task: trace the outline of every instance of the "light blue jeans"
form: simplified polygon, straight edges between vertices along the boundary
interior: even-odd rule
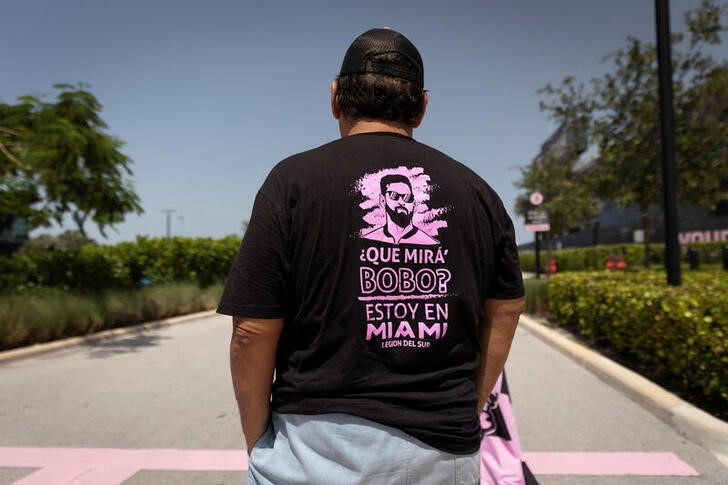
[[[433,485],[476,485],[479,480],[479,455],[477,451],[469,455],[455,455],[438,450],[396,429],[346,414],[299,415],[273,413],[271,425],[253,448],[249,460],[248,485],[386,485],[416,484]]]

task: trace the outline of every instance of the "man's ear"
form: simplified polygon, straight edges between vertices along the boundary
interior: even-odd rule
[[[424,91],[424,94],[421,111],[415,123],[412,127],[413,128],[417,128],[421,123],[424,117],[429,98],[428,97],[428,93]]]
[[[339,103],[337,97],[338,83],[337,79],[331,82],[331,109],[333,117],[338,121],[341,117],[341,111]]]
[[[386,204],[385,195],[381,194],[379,196],[379,202],[382,207],[384,207]]]

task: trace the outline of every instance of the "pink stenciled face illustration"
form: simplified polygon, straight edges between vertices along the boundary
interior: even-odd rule
[[[404,229],[413,226],[433,238],[437,237],[439,230],[448,227],[443,215],[453,209],[449,206],[441,207],[431,207],[430,194],[438,188],[432,182],[422,167],[399,166],[365,174],[353,184],[353,194],[363,197],[359,206],[365,213],[363,217],[365,227],[358,231],[358,236],[368,239],[377,238],[380,232],[374,232],[388,226],[382,237],[389,238],[387,232],[393,229],[392,224]]]
[[[384,209],[389,219],[400,227],[405,228],[412,222],[414,211],[415,202],[411,187],[407,184],[403,182],[392,182],[386,186],[386,190],[384,194],[380,195],[380,204]]]

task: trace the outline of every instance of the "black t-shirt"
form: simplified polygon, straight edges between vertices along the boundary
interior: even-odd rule
[[[460,454],[475,452],[479,447],[480,434],[474,376],[480,361],[478,323],[486,298],[509,299],[524,296],[512,223],[496,193],[474,172],[440,152],[407,137],[390,133],[367,133],[346,137],[284,160],[272,170],[257,195],[249,224],[217,312],[238,316],[285,319],[278,349],[272,403],[275,412],[301,414],[347,413],[395,427],[439,449]]]

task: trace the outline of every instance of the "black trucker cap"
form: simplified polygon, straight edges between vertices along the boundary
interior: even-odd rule
[[[415,83],[422,87],[424,86],[424,71],[421,57],[415,46],[402,34],[389,28],[375,28],[363,33],[354,40],[346,52],[339,75],[362,73],[371,73],[388,75],[404,79]],[[387,53],[397,53],[407,58],[412,63],[413,69],[381,60],[371,60],[375,56]]]

